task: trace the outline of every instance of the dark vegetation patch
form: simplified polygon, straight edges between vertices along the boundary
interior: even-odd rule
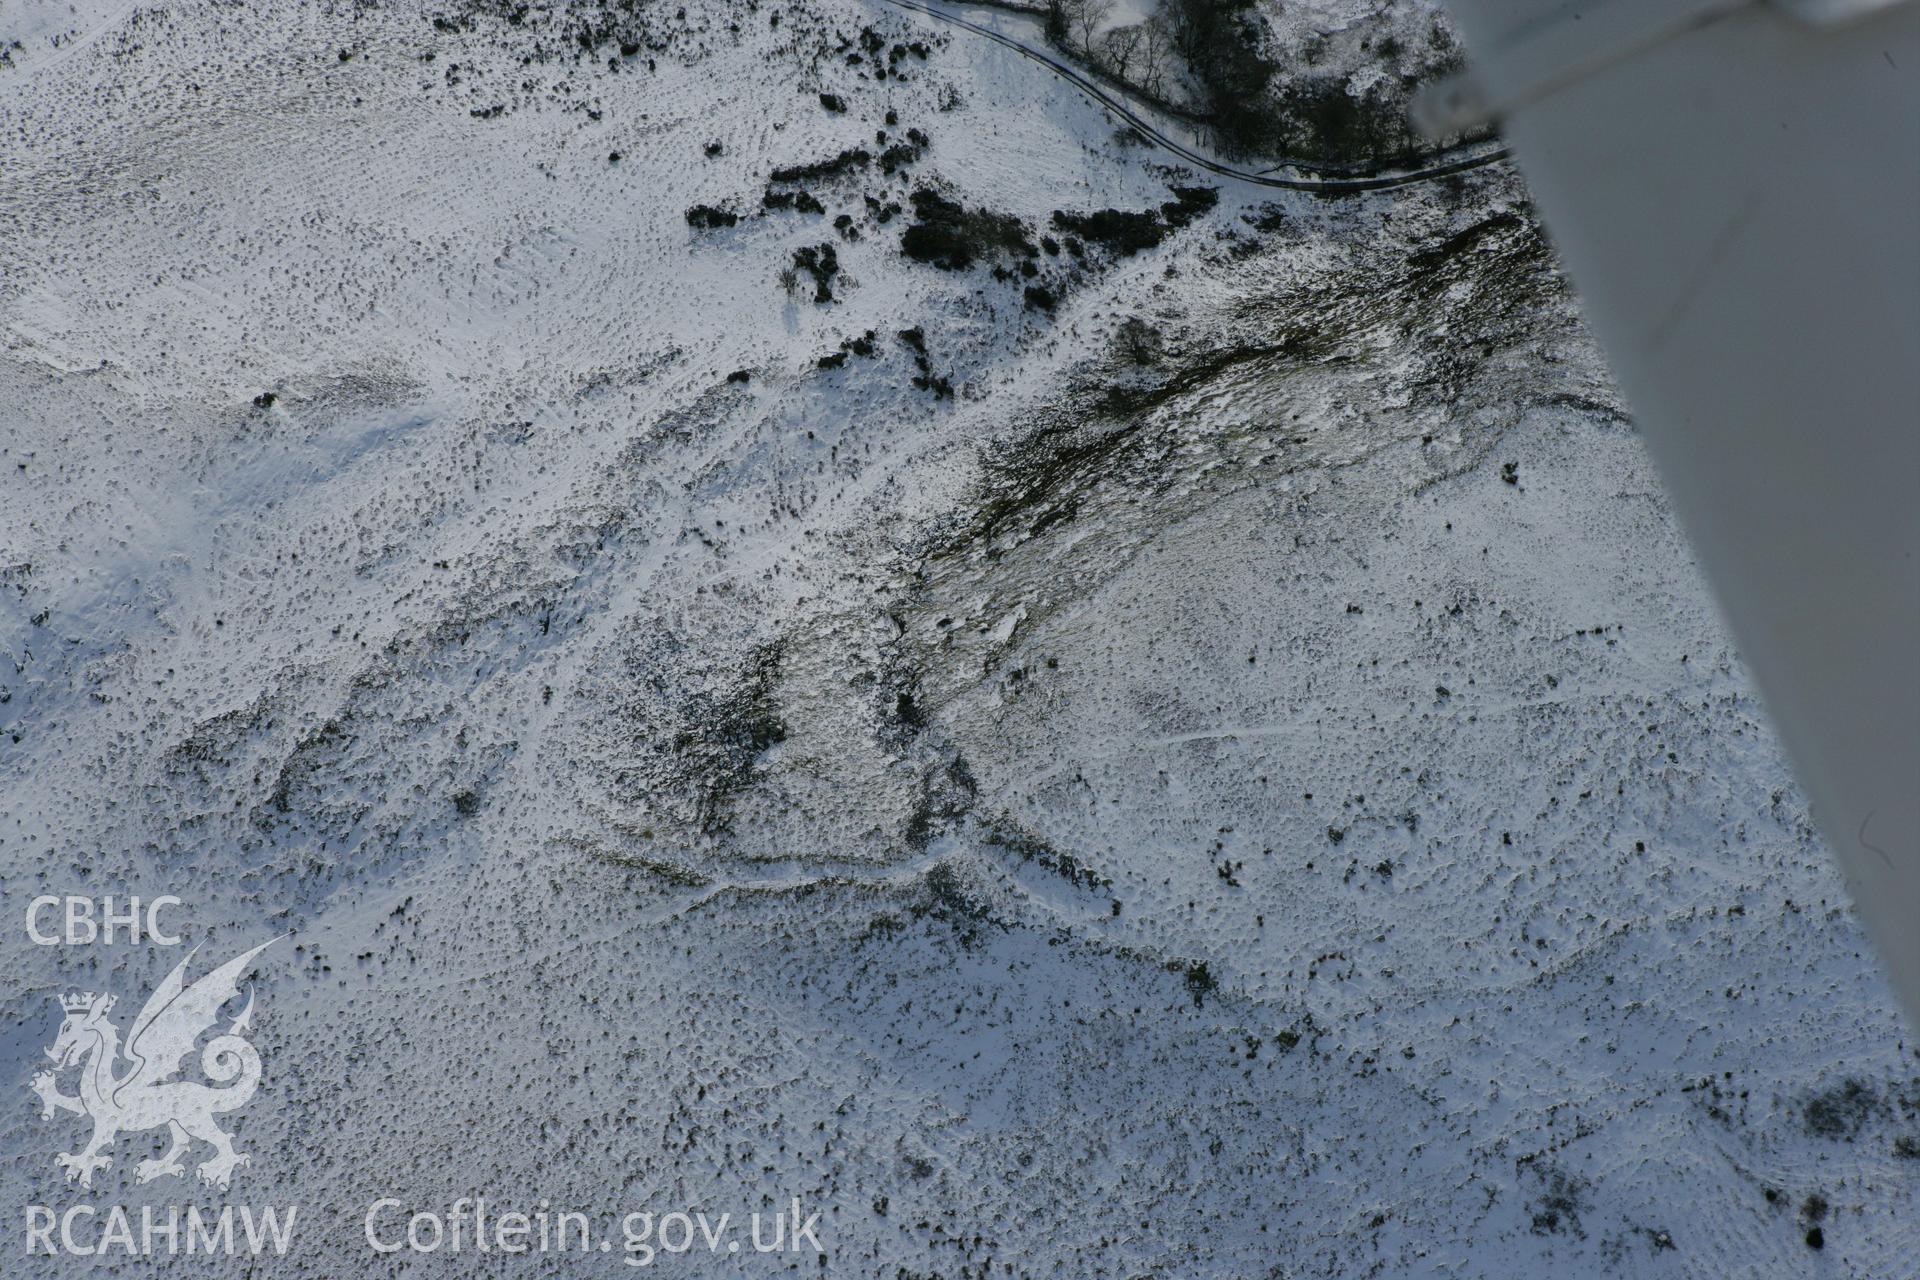
[[[1538,228],[1522,217],[1496,214],[1408,260],[1385,248],[1263,301],[1245,316],[1244,332],[1261,338],[1182,355],[1173,369],[1151,325],[1121,326],[1115,352],[1158,371],[1150,382],[1133,376],[1085,389],[1072,403],[1037,420],[993,456],[971,519],[929,549],[935,559],[977,551],[992,559],[1004,537],[1029,537],[1073,518],[1085,492],[1121,482],[1148,494],[1164,468],[1159,452],[1172,446],[1154,411],[1249,370],[1274,370],[1360,358],[1382,333],[1396,336],[1414,362],[1409,381],[1417,405],[1449,406],[1474,402],[1483,368],[1498,354],[1537,337],[1545,324],[1571,323],[1562,282]],[[1291,434],[1276,422],[1274,446],[1287,448]]]
[[[842,151],[833,157],[806,164],[777,168],[770,175],[770,181],[776,183],[804,183],[840,177],[872,164],[873,156],[866,148],[854,147]]]
[[[1805,1125],[1808,1132],[1815,1136],[1834,1139],[1850,1139],[1855,1136],[1878,1105],[1878,1098],[1871,1086],[1861,1079],[1850,1077],[1832,1088],[1813,1094],[1805,1104]]]
[[[735,212],[722,208],[703,204],[690,207],[685,212],[685,218],[688,224],[697,230],[709,230],[735,226],[740,218]]]
[[[880,156],[880,166],[884,174],[890,176],[916,162],[920,159],[925,149],[924,135],[919,134],[919,130],[910,130],[910,135],[917,135],[923,140],[899,142],[887,146]]]
[[[831,114],[844,114],[848,108],[844,99],[839,95],[827,92],[821,92],[818,96],[820,105]]]
[[[1244,221],[1255,230],[1264,233],[1272,233],[1287,229],[1292,225],[1284,210],[1276,205],[1262,205],[1258,210],[1251,212],[1244,216]]]
[[[1210,211],[1218,205],[1219,194],[1216,188],[1189,186],[1173,186],[1174,200],[1161,204],[1161,215],[1169,225],[1176,228],[1184,226],[1200,215]]]
[[[750,661],[745,679],[729,689],[695,691],[682,727],[670,740],[670,752],[681,764],[689,781],[697,782],[700,821],[707,830],[722,829],[727,803],[750,783],[762,754],[788,736],[771,691],[779,671],[779,650],[769,647],[759,650]]]
[[[1175,187],[1173,200],[1163,203],[1158,210],[1126,211],[1111,208],[1081,215],[1057,210],[1051,216],[1052,227],[1125,257],[1156,246],[1172,231],[1185,226],[1218,204],[1217,189],[1200,187]]]
[[[1183,977],[1185,986],[1196,1007],[1202,1007],[1207,996],[1217,992],[1218,981],[1205,960],[1175,959],[1166,963],[1165,968],[1170,972],[1180,973]]]
[[[993,922],[989,906],[965,885],[956,871],[944,861],[930,869],[922,880],[917,898],[907,909],[915,919],[933,918],[954,928],[961,944],[969,948],[978,943],[983,926]]]
[[[1419,272],[1435,271],[1463,254],[1500,239],[1503,235],[1526,229],[1525,220],[1516,212],[1504,209],[1451,234],[1438,243],[1409,254],[1408,266]]]
[[[1074,233],[1085,240],[1102,246],[1123,257],[1155,246],[1166,236],[1167,228],[1152,211],[1129,211],[1106,209],[1086,214],[1073,214],[1056,210],[1052,215],[1052,225],[1057,229]]]
[[[964,758],[956,754],[942,766],[928,770],[922,777],[918,796],[903,829],[903,836],[908,846],[916,851],[924,851],[935,837],[971,810],[977,795],[977,785]],[[896,741],[906,742],[919,732],[924,720],[909,686],[895,689],[894,726],[898,734]]]
[[[793,251],[793,265],[783,283],[797,284],[799,273],[804,273],[814,281],[814,302],[821,304],[835,301],[832,285],[840,270],[835,247],[830,243],[823,243],[817,246],[809,246]]]
[[[606,778],[609,794],[623,804],[641,804],[661,822],[720,836],[729,832],[735,800],[756,783],[765,753],[788,736],[778,692],[783,659],[777,642],[722,654],[673,632],[648,631],[630,635],[622,643],[609,676],[609,696],[598,709],[600,727],[618,763]],[[706,540],[697,526],[686,532]],[[640,837],[654,838],[650,828]]]
[[[1557,1169],[1548,1168],[1539,1173],[1544,1184],[1540,1196],[1529,1205],[1531,1232],[1536,1235],[1571,1234],[1578,1238],[1585,1238],[1580,1216],[1586,1207],[1585,1198],[1586,1184],[1584,1180],[1569,1176]]]
[[[1112,880],[1043,840],[1015,831],[989,830],[986,842],[1084,889],[1095,890],[1111,888]]]
[[[1150,366],[1158,363],[1163,353],[1162,335],[1158,329],[1140,316],[1129,316],[1119,327],[1114,340],[1115,355],[1131,366]]]
[[[1021,221],[1016,216],[979,209],[969,209],[929,188],[916,189],[910,197],[916,219],[902,236],[902,251],[908,258],[950,271],[965,270],[981,259],[1010,253],[1030,258],[1039,254]]]
[[[877,354],[876,331],[868,329],[863,335],[842,341],[838,351],[819,358],[816,364],[822,368],[842,368],[850,355],[865,358],[872,358]]]
[[[911,381],[916,388],[930,391],[936,399],[951,398],[953,390],[949,377],[933,374],[930,354],[926,344],[924,330],[917,326],[897,332],[896,336],[913,354],[913,359],[918,371]]]
[[[762,208],[769,211],[782,210],[791,210],[804,213],[825,214],[825,208],[818,199],[809,192],[803,190],[797,192],[768,190],[762,195]]]

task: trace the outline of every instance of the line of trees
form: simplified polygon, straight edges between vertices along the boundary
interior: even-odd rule
[[[1403,46],[1391,29],[1379,34],[1373,46],[1362,39],[1357,47],[1395,72],[1356,93],[1338,66],[1322,67],[1311,41],[1279,83],[1254,0],[1160,0],[1146,21],[1113,25],[1116,0],[1048,0],[1047,36],[1056,47],[1157,100],[1204,119],[1216,147],[1230,156],[1285,155],[1350,163],[1416,154],[1420,144],[1406,121],[1405,98],[1418,77],[1443,74],[1459,60],[1449,32],[1435,21],[1424,67],[1401,71]]]
[[[1175,22],[1163,6],[1144,22],[1109,27],[1115,0],[1048,0],[1047,33],[1052,42],[1153,97],[1168,101],[1176,64]]]
[[[1197,109],[1213,127],[1218,143],[1229,152],[1250,153],[1272,141],[1272,106],[1265,94],[1275,69],[1260,53],[1261,36],[1249,18],[1253,0],[1162,0],[1147,21],[1110,26],[1115,0],[1049,0],[1046,31],[1051,42],[1154,98]]]

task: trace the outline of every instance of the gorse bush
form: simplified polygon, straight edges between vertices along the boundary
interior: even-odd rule
[[[920,188],[911,195],[916,220],[903,234],[902,251],[909,258],[951,271],[964,270],[979,259],[1009,253],[1031,258],[1039,254],[1018,217],[979,209],[970,210],[928,188]]]

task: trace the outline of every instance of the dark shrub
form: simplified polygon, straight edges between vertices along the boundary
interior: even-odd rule
[[[706,205],[696,205],[685,210],[685,217],[688,224],[697,229],[708,230],[734,226],[739,220],[738,215],[728,210]]]
[[[883,173],[891,175],[900,169],[917,161],[922,153],[922,148],[918,145],[910,143],[899,143],[889,147],[880,155],[880,163]]]
[[[840,176],[870,164],[873,158],[867,150],[858,147],[845,150],[831,158],[811,163],[775,169],[770,176],[771,181],[777,183],[801,183]]]
[[[1088,214],[1071,214],[1056,210],[1052,215],[1052,224],[1060,230],[1075,233],[1083,239],[1103,246],[1122,256],[1128,256],[1157,245],[1169,231],[1157,214],[1149,211],[1126,211],[1107,209]]]
[[[1173,187],[1175,200],[1161,204],[1161,214],[1170,227],[1183,227],[1200,215],[1210,211],[1218,204],[1219,194],[1218,189],[1203,187]]]
[[[1848,1078],[1832,1088],[1812,1096],[1805,1106],[1805,1121],[1808,1132],[1821,1137],[1850,1139],[1855,1136],[1878,1104],[1878,1100],[1870,1085],[1858,1078]]]
[[[1030,257],[1038,254],[1017,217],[978,209],[971,210],[924,187],[911,195],[916,220],[903,235],[902,250],[908,257],[947,270],[964,270],[980,257],[1006,252]]]
[[[795,192],[777,192],[769,190],[763,194],[762,201],[763,208],[769,210],[789,209],[804,213],[825,214],[825,207],[810,193],[805,191]]]
[[[793,255],[794,266],[812,277],[815,283],[815,303],[829,303],[835,300],[830,284],[839,271],[836,251],[832,244],[824,243],[816,247],[806,247],[795,251]]]
[[[1131,316],[1122,323],[1116,335],[1115,346],[1117,354],[1128,363],[1137,366],[1152,364],[1161,354],[1161,339],[1158,330],[1139,316]]]

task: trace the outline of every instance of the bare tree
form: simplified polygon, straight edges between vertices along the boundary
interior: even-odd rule
[[[1096,56],[1096,39],[1113,6],[1114,0],[1057,0],[1070,41],[1077,40],[1080,51],[1090,57]]]
[[[1047,41],[1064,48],[1068,42],[1069,23],[1066,10],[1067,0],[1048,0],[1044,30]]]
[[[1129,70],[1133,67],[1144,40],[1144,26],[1138,24],[1111,29],[1101,38],[1100,59],[1111,73],[1123,80],[1127,78]]]
[[[1157,9],[1151,17],[1139,27],[1140,40],[1136,55],[1138,59],[1138,82],[1147,93],[1158,98],[1166,98],[1166,79],[1174,48],[1174,39],[1170,21],[1163,6]]]

